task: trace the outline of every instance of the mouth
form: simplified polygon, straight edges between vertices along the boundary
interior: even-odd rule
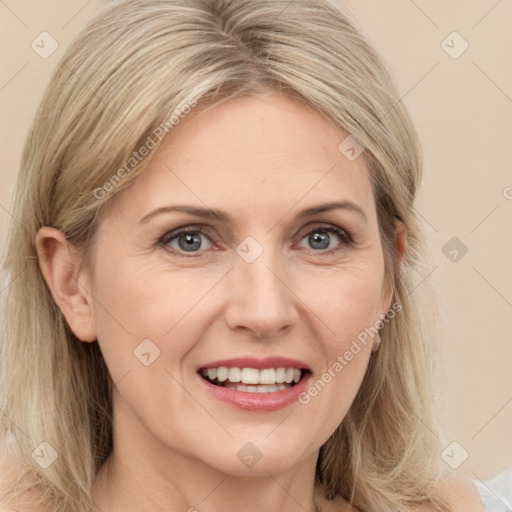
[[[198,370],[198,374],[205,380],[215,386],[246,393],[275,393],[286,390],[295,386],[305,379],[312,372],[307,368],[286,367],[266,368],[260,369],[249,367],[232,367],[221,366],[217,367],[203,367]]]

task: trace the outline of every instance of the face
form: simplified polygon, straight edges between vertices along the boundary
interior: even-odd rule
[[[392,292],[384,283],[384,265],[373,195],[363,155],[351,162],[337,148],[348,134],[331,126],[303,103],[272,94],[232,99],[209,110],[195,109],[175,127],[139,178],[112,199],[100,223],[92,264],[81,277],[92,295],[92,320],[97,338],[116,387],[114,393],[115,422],[126,438],[135,440],[154,454],[187,457],[227,473],[263,475],[288,469],[315,455],[345,416],[362,381],[371,353],[371,341],[355,350],[353,342],[367,328],[374,325],[390,307]],[[309,209],[332,203],[342,203],[342,207],[307,213]],[[203,213],[175,209],[179,206],[200,209]],[[205,215],[213,210],[223,211],[222,216]]]

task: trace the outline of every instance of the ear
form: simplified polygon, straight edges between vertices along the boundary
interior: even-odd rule
[[[85,270],[80,271],[80,259],[78,251],[66,238],[63,232],[55,228],[43,227],[38,232],[36,236],[36,247],[41,271],[55,302],[63,314],[70,328],[79,339],[86,342],[96,341],[96,330],[94,321],[92,297],[89,292],[90,288],[90,280]]]
[[[399,273],[400,268],[407,245],[407,230],[406,225],[401,221],[395,218],[395,226],[393,246],[394,248],[394,274],[395,276]],[[383,289],[382,299],[381,303],[384,310],[379,312],[383,317],[391,306],[391,304],[394,292],[394,282],[391,278]]]
[[[406,225],[401,221],[395,218],[394,250],[395,275],[399,273],[400,268],[407,245],[407,230]]]

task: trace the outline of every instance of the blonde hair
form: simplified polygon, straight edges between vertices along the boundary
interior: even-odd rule
[[[57,511],[95,509],[90,495],[95,476],[112,449],[112,382],[97,343],[81,343],[71,332],[41,276],[35,244],[36,232],[43,226],[56,226],[81,250],[86,265],[102,211],[112,195],[130,184],[148,165],[164,134],[169,134],[189,108],[271,90],[302,99],[333,124],[347,131],[366,147],[364,153],[374,193],[385,262],[385,276],[395,284],[394,300],[402,309],[381,331],[382,346],[372,357],[361,388],[346,417],[320,451],[316,484],[326,492],[342,496],[363,511],[391,512],[422,504],[446,507],[439,490],[445,476],[440,455],[439,434],[433,415],[434,391],[432,381],[435,346],[435,298],[427,280],[418,286],[428,273],[427,251],[415,205],[422,174],[422,156],[417,134],[387,67],[343,6],[333,0],[129,0],[105,9],[74,40],[55,70],[27,138],[18,179],[5,266],[7,282],[4,335],[1,350],[1,435],[6,449],[18,456],[12,493],[22,504]],[[408,243],[401,267],[394,266],[393,237],[396,218],[407,226]],[[58,460],[45,470],[33,461],[30,453],[44,440],[58,451]],[[149,156],[136,163],[129,159],[152,138]],[[8,447],[7,438],[13,438],[16,449]]]

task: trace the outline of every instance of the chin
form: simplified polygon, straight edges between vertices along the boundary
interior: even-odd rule
[[[276,454],[262,456],[258,461],[256,457],[253,461],[249,461],[242,463],[237,458],[235,462],[231,456],[226,461],[206,461],[214,468],[223,473],[241,477],[247,476],[256,477],[268,477],[269,474],[275,475],[287,472],[293,469],[299,462],[299,460],[283,460],[283,454],[275,453]]]
[[[222,445],[221,449],[209,454],[208,458],[202,457],[204,462],[222,472],[238,476],[268,476],[268,474],[279,474],[290,470],[311,454],[304,451],[306,435],[300,440],[293,442],[283,436],[279,436],[275,433],[268,435],[271,430],[267,430],[265,435],[253,435],[239,436]],[[271,439],[273,435],[277,436]]]

